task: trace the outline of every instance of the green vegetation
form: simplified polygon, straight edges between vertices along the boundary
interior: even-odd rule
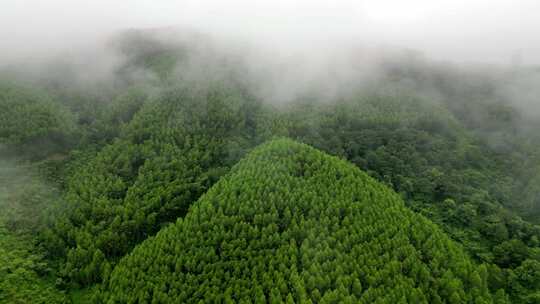
[[[538,227],[524,221],[503,207],[513,205],[511,196],[503,192],[521,186],[520,175],[522,156],[497,153],[477,140],[447,111],[440,105],[430,104],[416,98],[375,96],[367,98],[326,105],[306,104],[295,105],[285,116],[290,125],[288,135],[351,161],[377,179],[385,183],[402,195],[410,207],[428,216],[441,225],[456,239],[460,239],[473,254],[486,262],[497,262],[490,253],[493,247],[504,241],[516,238],[533,247],[537,247]],[[508,171],[511,166],[515,171]]]
[[[14,85],[0,81],[0,144],[8,144],[16,148],[18,153],[22,152],[40,156],[48,153],[52,153],[65,146],[69,145],[73,130],[73,125],[74,119],[68,110],[63,107],[41,92],[25,87]]]
[[[60,67],[44,81],[22,75],[0,77],[0,249],[4,258],[0,263],[0,302],[55,302],[124,301],[177,296],[190,301],[212,298],[300,302],[371,301],[375,297],[392,302],[453,302],[539,303],[540,297],[540,124],[497,94],[496,87],[506,81],[432,64],[405,61],[383,65],[378,83],[343,96],[324,99],[315,90],[279,106],[257,97],[258,85],[247,73],[240,60],[225,58],[210,46],[172,43],[135,31],[118,40],[118,48],[126,60],[109,83],[84,86],[75,82],[74,71]],[[304,144],[281,139],[250,150],[274,137],[286,137]]]
[[[65,300],[65,295],[55,287],[53,278],[48,278],[49,269],[46,262],[43,257],[34,253],[35,249],[31,241],[21,236],[14,236],[4,227],[0,225],[0,303],[15,303],[19,304],[32,303],[63,303]]]
[[[53,226],[44,232],[42,241],[53,258],[66,258],[65,266],[60,273],[72,281],[84,285],[99,282],[108,275],[117,260],[126,254],[138,243],[157,232],[164,225],[184,216],[191,204],[227,171],[249,145],[251,138],[245,111],[257,106],[248,98],[228,89],[194,91],[190,89],[172,89],[159,99],[146,105],[116,140],[102,149],[95,157],[83,160],[67,181],[65,199],[69,210],[61,209]]]
[[[64,293],[56,288],[50,266],[44,258],[42,252],[35,245],[31,233],[38,230],[39,224],[43,222],[40,218],[39,209],[50,203],[54,194],[35,177],[28,176],[17,166],[7,161],[0,161],[0,219],[0,303],[12,303],[16,304],[35,303],[64,303],[65,299]]]
[[[537,159],[525,155],[535,155],[535,144],[502,152],[484,143],[464,126],[444,105],[413,98],[408,98],[401,94],[397,96],[375,96],[329,104],[303,103],[295,104],[283,114],[282,123],[288,126],[288,135],[335,155],[348,159],[375,178],[391,187],[402,196],[410,208],[423,214],[439,225],[454,239],[460,242],[477,261],[488,264],[493,278],[491,287],[494,291],[503,285],[513,297],[513,301],[518,303],[520,295],[534,294],[539,286],[534,284],[519,291],[513,289],[514,279],[523,268],[517,269],[517,265],[530,261],[538,263],[540,256],[539,240],[540,227],[524,220],[516,215],[521,195],[510,194],[521,191],[537,197],[537,192],[526,192],[522,185],[531,186],[530,176],[539,176],[532,164],[538,164]],[[538,207],[530,206],[529,215],[533,214]],[[522,300],[534,303],[538,296],[530,296],[530,300]],[[520,135],[516,134],[512,142],[520,140]]]
[[[140,245],[117,266],[104,288],[104,302],[118,303],[179,301],[185,303],[212,302],[241,303],[254,302],[337,303],[491,303],[491,298],[487,286],[487,273],[485,267],[475,267],[463,252],[432,223],[407,209],[399,196],[344,161],[326,155],[307,146],[287,140],[277,140],[261,146],[253,151],[203,196],[192,208],[186,217]]]

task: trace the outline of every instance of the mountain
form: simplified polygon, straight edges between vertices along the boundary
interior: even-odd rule
[[[272,138],[288,137],[350,162],[375,180],[399,194],[407,208],[429,219],[461,247],[475,263],[486,265],[489,291],[504,299],[507,294],[512,303],[540,303],[540,132],[534,109],[534,83],[533,71],[459,66],[392,55],[378,63],[377,71],[365,70],[367,79],[353,72],[348,81],[313,78],[300,69],[290,77],[283,77],[289,70],[247,55],[251,51],[193,33],[176,34],[157,30],[133,30],[113,39],[111,49],[80,60],[67,58],[34,67],[14,67],[0,71],[0,164],[5,161],[40,180],[39,184],[30,178],[12,179],[9,171],[1,198],[11,209],[0,213],[0,237],[6,248],[18,248],[22,236],[27,241],[22,260],[33,266],[34,257],[40,257],[35,277],[70,297],[74,303],[86,302],[103,282],[107,285],[113,268],[139,244],[188,213],[189,208],[255,146]],[[7,286],[14,296],[28,299],[26,292],[11,278]],[[3,265],[21,265],[9,252]],[[336,71],[345,67],[337,63]]]
[[[107,303],[159,302],[206,303],[220,302],[231,303],[324,303],[492,303],[492,297],[488,291],[486,267],[475,265],[458,245],[452,241],[431,221],[407,209],[399,195],[347,162],[291,140],[281,139],[263,144],[252,151],[193,205],[185,217],[161,230],[156,236],[148,239],[138,246],[116,266],[98,298]]]
[[[189,207],[244,154],[244,150],[254,146],[252,131],[255,125],[250,116],[256,115],[258,106],[255,101],[243,95],[241,91],[220,87],[203,89],[185,88],[171,89],[155,100],[145,101],[128,125],[124,126],[119,137],[96,153],[81,151],[66,177],[65,196],[66,204],[56,210],[56,219],[51,226],[42,236],[42,241],[51,257],[65,262],[59,274],[67,280],[84,285],[88,285],[99,282],[108,275],[114,264],[137,244],[160,230],[163,226],[185,215]]]
[[[22,153],[27,154],[42,155],[60,150],[64,146],[69,146],[74,128],[74,117],[69,113],[68,109],[57,103],[49,96],[41,91],[0,79],[0,153],[4,152],[1,145],[10,145],[15,152],[20,154]]]

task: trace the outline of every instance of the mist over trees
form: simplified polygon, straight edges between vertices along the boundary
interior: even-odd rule
[[[538,303],[540,296],[540,127],[530,81],[540,74],[536,67],[463,66],[431,60],[413,52],[396,50],[380,52],[367,48],[313,54],[294,64],[298,58],[272,58],[236,41],[221,41],[195,31],[157,30],[129,30],[111,38],[104,50],[89,61],[83,58],[52,61],[42,66],[4,67],[0,82],[0,177],[4,182],[0,199],[0,238],[6,259],[0,260],[0,301],[17,303],[108,303],[199,301],[321,303],[357,302],[420,303]]]

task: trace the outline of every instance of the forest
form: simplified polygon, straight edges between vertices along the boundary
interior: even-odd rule
[[[375,76],[336,89],[340,94],[321,94],[328,83],[314,83],[285,98],[266,95],[268,78],[254,75],[241,56],[223,52],[203,36],[170,42],[154,31],[130,30],[116,36],[111,48],[124,59],[104,81],[80,81],[80,71],[68,63],[56,62],[46,67],[49,76],[41,79],[31,68],[9,67],[0,72],[0,303],[524,303],[540,303],[540,117],[499,88],[521,84],[520,80],[540,76],[540,68],[525,66],[510,70],[462,67],[420,58],[407,52],[383,58]]]

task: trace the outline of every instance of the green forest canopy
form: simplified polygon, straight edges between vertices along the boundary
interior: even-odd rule
[[[284,139],[269,142],[255,149],[194,204],[185,218],[159,232],[156,236],[145,241],[119,263],[104,287],[103,300],[108,303],[158,302],[207,303],[219,302],[232,303],[283,303],[490,303],[492,299],[488,290],[486,267],[474,265],[463,251],[430,221],[406,208],[399,196],[345,161],[327,155],[308,146]]]
[[[399,61],[385,65],[379,88],[362,89],[347,96],[328,100],[311,93],[278,107],[270,100],[261,100],[242,76],[246,72],[238,60],[228,61],[202,43],[195,50],[188,45],[168,45],[163,40],[158,43],[136,33],[119,43],[127,61],[115,73],[114,81],[102,87],[80,87],[57,65],[59,75],[47,74],[47,82],[32,82],[30,77],[3,77],[0,86],[0,162],[4,159],[4,152],[18,159],[17,166],[26,168],[23,175],[41,175],[45,183],[33,179],[13,179],[10,171],[1,166],[0,177],[13,182],[4,184],[3,203],[9,207],[1,224],[0,241],[8,248],[24,248],[7,252],[4,271],[27,265],[31,272],[29,288],[14,289],[16,280],[2,281],[11,291],[9,301],[16,299],[39,302],[39,293],[50,302],[69,292],[74,303],[89,301],[93,290],[107,282],[116,264],[137,245],[186,214],[191,205],[252,148],[273,137],[288,137],[349,161],[399,194],[408,208],[428,218],[463,248],[475,263],[486,265],[489,293],[499,300],[509,297],[512,303],[539,303],[540,296],[540,155],[539,124],[525,118],[518,108],[496,94],[498,80],[432,63]],[[206,61],[194,81],[191,57],[203,50]],[[135,77],[141,70],[157,76],[142,82]],[[11,259],[13,251],[24,258]],[[427,96],[421,92],[438,92]]]

